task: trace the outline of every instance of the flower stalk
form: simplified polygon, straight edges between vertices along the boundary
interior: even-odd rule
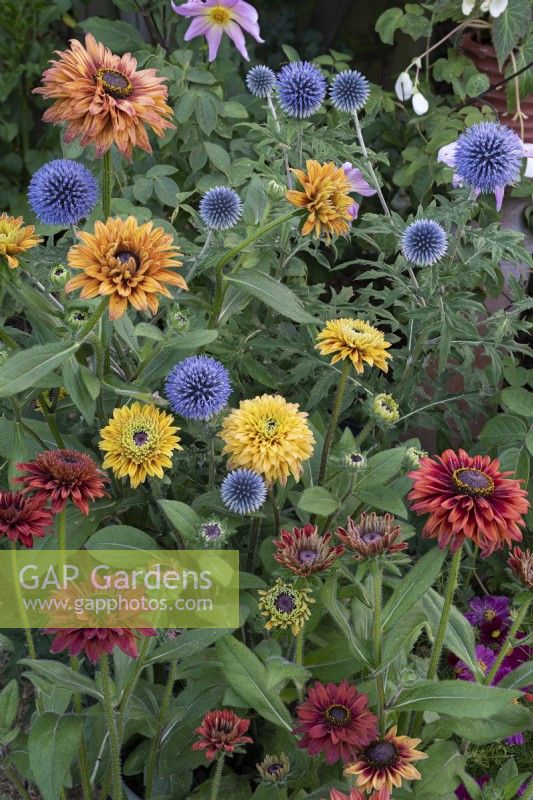
[[[364,139],[358,116],[357,111],[353,111],[353,117],[358,141],[369,172],[384,212],[389,217],[391,217],[391,213],[388,207],[382,192],[379,181],[369,156]]]
[[[346,359],[341,373],[334,401],[334,405],[327,430],[323,445],[320,464],[318,480],[318,484],[322,484],[326,474],[329,452],[337,426],[343,399],[347,384],[351,363],[348,359]]]
[[[381,619],[382,607],[382,566],[374,560],[373,568],[374,608],[373,631],[374,662],[376,689],[378,704],[378,713],[379,729],[381,733],[385,732],[384,722],[386,701],[382,667],[382,623]]]
[[[114,710],[113,701],[112,689],[108,657],[104,652],[100,657],[99,665],[102,684],[104,712],[109,735],[111,762],[112,790],[112,800],[122,800],[122,785],[120,755],[120,746]]]
[[[211,792],[211,800],[218,800],[222,775],[225,761],[225,756],[222,752],[218,757],[215,768],[214,772],[212,785]]]
[[[145,794],[146,800],[153,800],[153,790],[157,757],[160,748],[166,720],[168,715],[168,711],[173,692],[173,688],[177,678],[177,663],[174,659],[170,665],[169,673],[159,712],[157,730],[152,740],[147,762],[146,775],[146,783]]]
[[[112,174],[111,150],[109,150],[103,155],[102,162],[102,206],[104,223],[110,215],[111,211]]]

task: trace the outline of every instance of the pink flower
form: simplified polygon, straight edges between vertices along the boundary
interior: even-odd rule
[[[257,42],[262,43],[258,22],[258,14],[254,7],[243,0],[189,0],[181,5],[171,4],[174,11],[182,16],[194,18],[184,37],[186,42],[198,36],[205,36],[209,46],[209,61],[213,61],[217,55],[223,33],[227,34],[245,59],[249,60],[243,30],[249,33]]]
[[[352,166],[351,162],[346,162],[341,166],[344,172],[351,185],[350,190],[362,196],[368,197],[376,194],[376,189],[372,188],[363,177],[361,171]]]

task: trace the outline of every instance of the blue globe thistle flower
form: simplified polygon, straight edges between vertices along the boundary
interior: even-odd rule
[[[67,225],[76,224],[82,219],[88,216],[96,204],[98,197],[98,186],[95,179],[89,170],[80,163],[66,159],[58,159],[43,165],[33,176],[29,185],[28,196],[30,204],[37,217],[42,223],[52,225]]]
[[[277,77],[277,84],[280,107],[289,116],[301,119],[309,117],[319,109],[324,99],[326,91],[326,81],[319,69],[308,62],[296,62],[283,66]]]
[[[241,468],[228,473],[221,486],[221,495],[223,502],[232,512],[240,514],[247,514],[255,512],[262,506],[266,499],[267,493],[266,485],[262,477],[250,469]]]
[[[370,92],[370,85],[367,79],[358,71],[347,70],[338,74],[335,78],[333,84],[330,89],[330,94],[333,105],[337,110],[352,113],[361,109],[367,102]]]
[[[255,96],[261,98],[266,98],[272,91],[276,83],[276,77],[274,72],[269,68],[262,65],[254,66],[247,74],[246,79],[246,85],[249,91]]]
[[[430,266],[439,261],[447,251],[447,236],[443,227],[436,221],[429,219],[419,219],[408,225],[403,234],[401,244],[403,254],[408,261],[418,266]]]
[[[231,392],[231,386],[228,372],[218,360],[204,355],[187,357],[175,366],[168,375],[165,384],[165,393],[172,411],[188,419],[206,420],[222,410],[226,405]]]
[[[204,196],[200,202],[199,211],[202,220],[207,227],[217,230],[222,230],[234,227],[242,216],[242,203],[240,198],[234,190],[228,187],[222,186],[211,188]]]

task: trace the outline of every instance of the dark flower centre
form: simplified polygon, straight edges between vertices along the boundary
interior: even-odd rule
[[[452,479],[455,486],[462,494],[473,496],[488,496],[492,494],[494,490],[494,482],[490,476],[478,469],[470,468],[461,468],[453,471]]]
[[[80,460],[75,454],[61,454],[63,455],[59,456],[60,460],[65,464],[72,465],[77,464],[81,461]]]
[[[146,431],[141,430],[137,431],[133,434],[133,440],[136,446],[140,447],[147,443],[149,436]]]
[[[292,612],[295,608],[296,604],[294,598],[290,594],[286,592],[281,592],[277,597],[275,601],[275,605],[277,610],[284,613],[288,613]]]
[[[487,609],[484,613],[484,617],[486,621],[492,621],[496,616],[495,612],[493,610]]]
[[[135,268],[139,266],[140,262],[139,258],[135,252],[127,250],[120,250],[115,255],[115,259],[122,265],[128,266],[130,264],[130,260],[133,260]]]
[[[315,551],[309,550],[303,550],[298,553],[298,560],[300,563],[305,565],[314,563],[319,555]]]
[[[373,531],[369,531],[363,534],[361,538],[363,542],[368,544],[373,543],[382,539],[383,539],[383,535],[379,531],[375,530]]]
[[[367,746],[364,751],[365,758],[372,766],[381,767],[389,767],[394,765],[398,759],[398,752],[394,744],[388,741],[376,741]]]
[[[355,464],[358,464],[362,462],[363,458],[361,454],[351,454],[350,457],[351,462]]]
[[[283,765],[280,763],[274,763],[267,768],[267,772],[272,775],[283,769]]]
[[[221,533],[221,526],[217,523],[206,523],[203,527],[203,533],[205,537],[210,540],[216,539],[220,537]]]
[[[350,722],[352,717],[350,709],[341,705],[336,704],[328,707],[325,711],[325,718],[330,725],[336,727],[341,727],[346,725]]]
[[[133,89],[132,85],[126,76],[116,70],[100,68],[95,75],[102,81],[102,85],[106,94],[116,99],[121,99],[127,97],[132,93]]]
[[[268,434],[272,434],[273,433],[277,430],[278,426],[278,422],[274,419],[270,418],[270,419],[265,420],[264,425],[265,432]]]

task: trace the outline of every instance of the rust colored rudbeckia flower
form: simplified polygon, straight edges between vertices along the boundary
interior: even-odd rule
[[[369,792],[376,789],[379,793],[380,800],[388,798],[394,787],[400,788],[403,780],[416,780],[421,778],[420,772],[413,766],[412,762],[422,759],[427,758],[426,754],[415,749],[421,740],[396,735],[397,729],[394,725],[385,736],[375,739],[359,750],[357,760],[346,767],[345,774],[356,776],[358,789]]]
[[[50,500],[52,511],[59,514],[64,508],[70,498],[83,514],[89,515],[89,503],[104,496],[107,478],[89,455],[78,451],[66,449],[41,452],[34,461],[17,464],[17,469],[29,473],[14,480],[23,485],[26,492],[35,492],[35,497],[44,502]]]
[[[343,546],[330,546],[331,533],[320,535],[317,526],[307,523],[303,528],[293,528],[292,532],[283,529],[279,540],[274,540],[276,551],[274,555],[275,560],[297,575],[307,576],[316,572],[322,572],[332,565],[338,556],[344,552]]]
[[[395,519],[390,513],[380,517],[373,512],[369,514],[362,513],[357,524],[352,518],[348,518],[346,529],[342,528],[337,529],[337,534],[344,544],[355,553],[354,558],[359,560],[385,554],[391,554],[405,550],[408,546],[407,542],[397,540],[401,533],[401,528],[395,523]]]
[[[58,57],[42,75],[43,85],[32,91],[56,102],[43,114],[43,121],[57,124],[66,123],[65,140],[68,143],[79,137],[82,147],[93,143],[98,158],[108,151],[114,142],[123,156],[131,161],[133,147],[138,147],[148,153],[152,152],[146,128],[150,127],[158,137],[162,137],[166,129],[174,127],[170,121],[172,110],[167,104],[167,88],[155,69],[137,70],[137,63],[130,52],[118,57],[88,33],[85,39],[85,47],[77,40],[70,40],[70,48],[62,52],[57,51]]]
[[[342,318],[328,321],[323,329],[318,333],[316,347],[322,355],[333,355],[331,362],[333,364],[349,358],[357,373],[363,374],[365,361],[370,367],[375,366],[384,372],[388,372],[387,359],[391,358],[390,354],[385,351],[392,345],[385,340],[383,332],[365,321],[358,319]]]
[[[31,225],[23,227],[23,218],[9,216],[6,212],[0,215],[0,256],[6,259],[7,264],[12,270],[19,266],[17,255],[38,245],[42,240],[35,235],[35,227]]]
[[[528,549],[524,551],[518,547],[514,547],[507,563],[516,577],[523,585],[526,588],[533,591],[533,553]]]
[[[349,795],[346,794],[336,789],[330,789],[330,800],[381,800],[379,793],[375,793],[369,796],[365,795],[356,788],[351,786]]]
[[[18,542],[26,548],[33,548],[33,537],[40,538],[44,537],[46,530],[53,522],[53,515],[51,511],[45,508],[45,501],[36,496],[30,497],[22,492],[0,492],[0,536],[5,536],[13,542]]]
[[[119,318],[126,312],[129,303],[139,311],[149,310],[155,314],[158,309],[157,294],[173,297],[165,284],[170,284],[185,290],[189,289],[184,279],[170,271],[181,266],[182,262],[176,258],[179,254],[171,236],[161,228],[153,228],[152,222],[139,225],[135,218],[129,216],[125,221],[118,218],[110,218],[104,223],[96,221],[94,234],[82,232],[78,234],[81,242],[71,248],[68,254],[68,263],[71,268],[81,270],[82,274],[71,279],[65,287],[66,293],[81,288],[81,298],[90,299],[101,295],[110,297],[109,314],[111,319]]]
[[[253,739],[246,735],[251,721],[238,717],[232,710],[217,710],[208,712],[204,715],[201,725],[195,730],[201,738],[191,746],[193,750],[205,749],[207,759],[211,760],[217,756],[219,752],[226,753],[232,753],[237,746],[244,744],[253,743]]]
[[[294,730],[295,734],[304,734],[299,743],[300,747],[306,749],[311,757],[323,751],[328,764],[332,764],[340,760],[347,762],[354,758],[359,749],[371,742],[377,734],[377,717],[368,710],[368,696],[359,692],[345,680],[338,685],[332,683],[324,684],[317,682],[307,691],[307,700],[297,707],[297,713],[300,724]]]
[[[470,456],[461,448],[457,453],[449,449],[436,459],[422,458],[418,470],[408,473],[414,482],[409,498],[412,502],[412,509],[419,514],[429,514],[422,533],[428,538],[437,538],[441,549],[449,546],[452,552],[456,551],[467,538],[479,547],[483,558],[497,550],[523,538],[519,527],[525,524],[522,516],[528,509],[527,493],[520,487],[520,481],[508,478],[513,472],[499,472],[499,460],[491,460],[489,456]]]
[[[101,655],[112,653],[115,647],[119,647],[125,654],[133,658],[138,656],[137,642],[139,633],[145,636],[154,636],[156,632],[152,628],[135,630],[123,628],[52,628],[45,629],[44,633],[55,634],[50,650],[52,654],[67,650],[71,656],[76,656],[82,653],[94,664],[98,661]]]
[[[308,215],[301,232],[304,236],[314,231],[315,238],[319,238],[324,231],[328,239],[332,234],[340,235],[348,233],[353,219],[350,209],[353,205],[353,200],[350,196],[351,184],[342,167],[337,167],[334,163],[330,162],[323,165],[314,160],[307,160],[306,165],[307,172],[300,170],[292,170],[303,188],[303,191],[292,190],[286,191],[286,198],[293,205],[307,210]]]

